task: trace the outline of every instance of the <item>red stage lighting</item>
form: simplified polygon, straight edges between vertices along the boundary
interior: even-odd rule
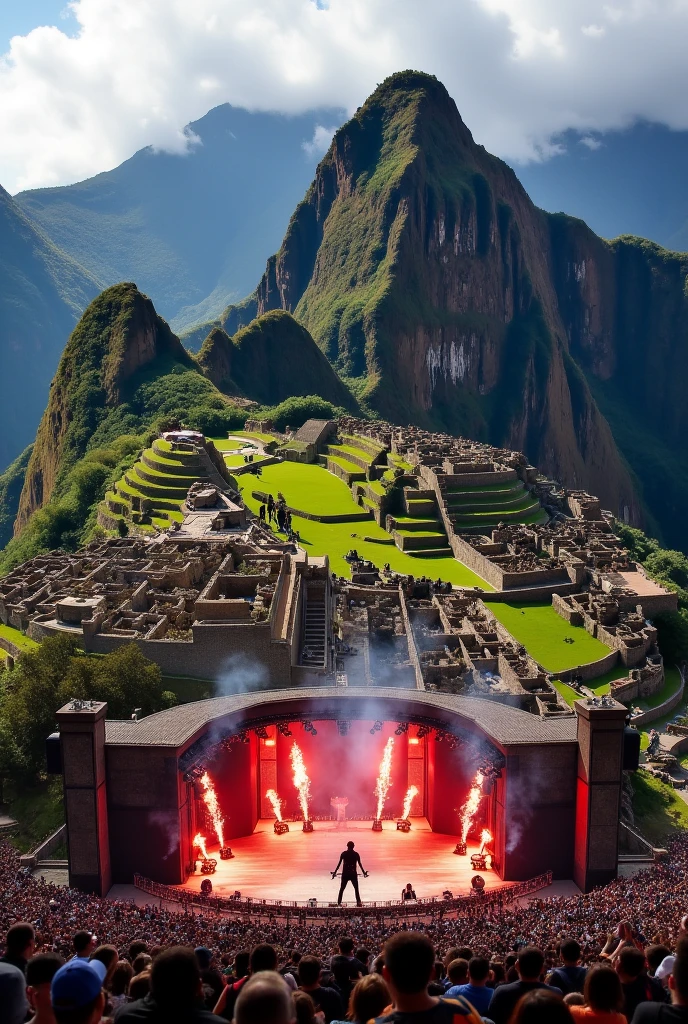
[[[273,747],[277,744],[276,743],[275,739],[265,739],[264,743],[266,747]]]
[[[410,745],[417,745],[421,742],[420,741],[418,737],[409,737],[408,741]]]

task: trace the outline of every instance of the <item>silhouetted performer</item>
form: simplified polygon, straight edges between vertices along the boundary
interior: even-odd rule
[[[347,849],[341,853],[337,866],[332,874],[332,878],[335,877],[341,864],[342,866],[342,877],[338,900],[338,904],[342,904],[342,896],[347,885],[350,881],[353,886],[358,907],[362,905],[359,892],[357,868],[359,866],[363,875],[365,878],[369,874],[363,869],[360,856],[354,849],[354,842],[350,840],[347,844]]]

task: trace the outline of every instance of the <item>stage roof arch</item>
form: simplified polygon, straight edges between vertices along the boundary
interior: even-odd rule
[[[139,746],[173,748],[180,756],[209,732],[217,735],[244,727],[249,728],[258,721],[271,720],[376,719],[401,721],[422,720],[438,728],[449,725],[492,743],[499,750],[522,744],[570,744],[576,742],[576,715],[545,719],[488,699],[384,687],[323,687],[259,691],[218,697],[175,707],[149,716],[139,721],[106,721],[106,745],[111,746]]]

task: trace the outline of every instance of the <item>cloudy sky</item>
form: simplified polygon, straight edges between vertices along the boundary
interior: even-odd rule
[[[71,0],[3,0],[0,9],[0,161],[0,182],[10,191],[78,180],[115,165],[146,144],[182,153],[193,141],[184,136],[182,127],[222,101],[253,109],[293,113],[326,106],[354,110],[388,73],[411,67],[435,74],[446,84],[475,138],[493,152],[515,163],[542,160],[557,151],[559,134],[573,128],[595,148],[600,134],[644,119],[675,129],[688,129],[688,0],[413,0]]]

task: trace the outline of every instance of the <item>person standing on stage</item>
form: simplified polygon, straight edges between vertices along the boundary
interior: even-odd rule
[[[338,900],[338,904],[342,904],[342,896],[347,885],[350,881],[353,886],[358,907],[362,905],[359,891],[357,867],[360,867],[363,876],[367,877],[368,873],[363,869],[360,856],[354,849],[355,844],[352,840],[347,843],[347,849],[341,853],[337,866],[332,874],[333,879],[342,865],[342,877]]]

